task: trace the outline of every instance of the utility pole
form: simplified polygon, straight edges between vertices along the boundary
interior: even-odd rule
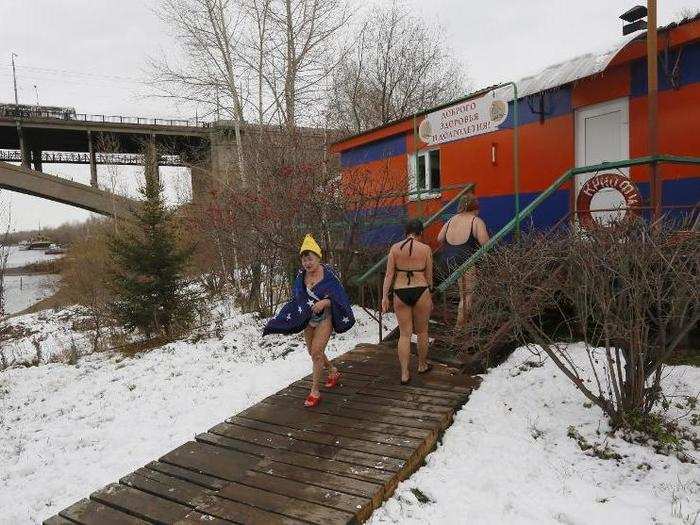
[[[39,102],[38,89],[37,85],[33,85],[35,91],[36,103],[37,109],[39,106]]]
[[[649,155],[654,156],[658,154],[658,77],[657,56],[658,52],[657,39],[657,0],[647,0],[647,36],[648,94],[647,98],[648,104],[648,129]],[[658,220],[661,216],[662,204],[662,189],[661,180],[658,173],[658,165],[653,161],[650,165],[650,186],[654,220]]]
[[[18,55],[13,52],[11,54],[12,67],[13,73],[14,93],[15,101],[15,105],[18,105],[18,99],[17,84],[16,77],[15,60],[14,60]]]

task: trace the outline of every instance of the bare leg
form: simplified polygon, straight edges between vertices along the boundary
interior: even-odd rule
[[[310,348],[310,352],[313,364],[313,380],[310,394],[316,396],[320,395],[319,389],[324,368],[330,367],[330,363],[324,352],[332,331],[332,325],[329,318],[316,327],[314,330]]]
[[[398,356],[401,368],[401,380],[406,382],[409,378],[410,350],[411,338],[413,331],[413,323],[412,308],[408,306],[396,296],[394,298],[394,308],[400,331],[400,335],[397,347],[398,351]]]
[[[464,290],[462,316],[462,328],[466,328],[469,321],[472,306],[473,296],[473,291],[476,280],[476,268],[471,267],[464,275],[461,279]]]
[[[413,308],[413,329],[417,335],[418,343],[418,372],[424,372],[428,365],[427,360],[429,340],[429,321],[432,309],[432,301],[431,294],[425,291]]]
[[[460,276],[458,280],[459,290],[459,300],[457,316],[455,327],[459,331],[464,325],[465,313],[464,315],[466,289],[464,280],[464,276]]]

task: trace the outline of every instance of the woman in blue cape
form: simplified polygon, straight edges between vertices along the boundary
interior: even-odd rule
[[[302,269],[300,269],[294,282],[292,299],[285,305],[275,317],[269,320],[263,331],[263,336],[270,334],[295,334],[303,330],[307,346],[313,365],[313,382],[311,390],[304,403],[308,407],[316,406],[320,401],[320,382],[324,367],[328,369],[328,378],[325,384],[326,389],[336,387],[341,375],[325,356],[325,349],[332,332],[344,333],[354,325],[355,320],[349,299],[335,272],[330,266],[321,263],[321,249],[311,235],[306,235],[300,250]]]

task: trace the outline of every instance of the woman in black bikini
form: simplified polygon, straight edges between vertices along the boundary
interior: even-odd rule
[[[383,290],[382,307],[383,312],[388,312],[390,308],[390,295],[393,290],[393,304],[400,330],[400,336],[398,344],[398,355],[401,367],[401,384],[407,384],[410,380],[409,368],[411,336],[416,333],[418,340],[418,366],[417,370],[419,374],[427,372],[432,367],[427,363],[428,341],[428,324],[432,307],[433,264],[431,248],[417,239],[423,234],[423,223],[416,219],[408,222],[405,228],[406,239],[394,244],[389,252]]]
[[[459,202],[458,211],[443,227],[438,235],[437,241],[444,244],[444,255],[448,272],[452,272],[465,262],[484,244],[489,240],[489,235],[484,221],[478,216],[479,208],[478,198],[472,193],[466,193]],[[460,329],[466,326],[471,307],[473,290],[476,278],[476,269],[472,265],[459,279],[460,298],[456,323],[456,328]]]

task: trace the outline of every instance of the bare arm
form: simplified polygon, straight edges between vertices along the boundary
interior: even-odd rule
[[[475,234],[480,245],[482,246],[488,242],[490,238],[484,221],[479,217],[475,225]]]
[[[426,268],[425,273],[425,277],[429,287],[432,289],[433,285],[433,256],[432,251],[428,246],[428,255],[425,268]]]
[[[383,298],[388,298],[388,294],[394,279],[395,269],[395,262],[394,253],[392,248],[389,253],[388,257],[385,277],[383,285]]]
[[[437,237],[437,241],[441,244],[445,242],[446,238],[447,226],[448,228],[449,221],[444,224],[439,233]]]

